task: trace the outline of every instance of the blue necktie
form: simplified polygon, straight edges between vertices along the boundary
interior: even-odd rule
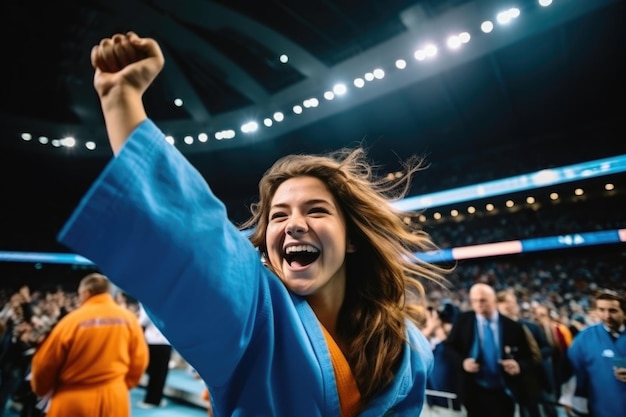
[[[484,366],[488,369],[485,369],[486,372],[492,375],[498,375],[498,369],[499,355],[492,329],[489,320],[485,320],[483,330],[483,343],[482,347],[483,351]]]

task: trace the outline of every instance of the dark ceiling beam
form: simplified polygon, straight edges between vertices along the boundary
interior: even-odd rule
[[[102,115],[98,98],[92,83],[87,83],[80,81],[84,79],[91,79],[91,76],[85,77],[73,75],[68,72],[66,85],[70,108],[79,118],[84,126],[99,126],[102,122]],[[66,65],[73,65],[72,71],[83,73],[88,70],[91,75],[94,71],[90,64],[91,58],[91,50],[94,45],[89,44],[96,22],[98,22],[98,30],[103,30],[108,27],[112,33],[116,18],[108,11],[98,7],[97,10],[85,10],[86,15],[85,18],[90,24],[84,33],[79,33],[73,47],[77,52],[76,60],[82,62],[71,62]]]
[[[561,58],[563,63],[566,67],[570,65],[570,47],[569,38],[566,27],[562,26],[559,31],[559,40],[561,48],[560,47],[561,54],[560,58]]]
[[[242,147],[257,142],[281,136],[310,124],[426,79],[438,73],[494,52],[507,45],[550,29],[558,28],[570,21],[614,3],[619,0],[583,1],[555,2],[552,9],[547,9],[540,12],[523,14],[524,24],[490,35],[474,36],[468,47],[456,54],[446,54],[435,61],[422,63],[370,84],[362,90],[351,90],[348,97],[330,102],[323,102],[319,108],[309,110],[269,129],[263,127],[249,138],[240,136],[230,141],[210,141],[202,145],[185,147],[184,153],[208,152],[217,149]],[[413,30],[388,41],[325,71],[315,72],[307,79],[270,97],[259,97],[255,102],[259,104],[225,114],[216,115],[211,121],[212,129],[235,128],[253,114],[263,118],[276,110],[288,112],[292,105],[308,97],[319,97],[324,90],[331,87],[336,81],[343,81],[351,85],[352,79],[380,65],[389,68],[397,58],[404,57],[410,61],[417,42],[426,38],[442,40],[443,31],[452,27],[477,32],[478,26],[483,19],[496,17],[481,15],[475,2],[442,14],[417,27]],[[216,63],[226,65],[219,59],[224,57],[169,18],[148,8],[133,17],[139,27],[141,22],[149,22],[151,28],[169,41],[202,55],[210,56]],[[0,122],[8,126],[36,125],[43,129],[49,125],[45,122],[4,115],[0,115]],[[198,133],[189,131],[189,122],[174,121],[159,123],[163,129],[181,135]],[[75,132],[76,137],[91,138],[94,134],[84,126],[61,126],[55,123],[50,131],[58,131],[60,127],[66,131]],[[96,0],[104,8],[112,8],[121,14],[128,7],[123,0]],[[175,3],[184,5],[178,13],[189,13],[189,8],[196,5],[197,0],[180,0]],[[254,91],[239,83],[239,91]],[[89,152],[84,155],[98,155],[101,151]],[[78,152],[78,150],[63,150],[63,152]],[[231,84],[238,77],[228,79]],[[107,146],[98,147],[108,152]],[[230,62],[234,69],[236,65]]]
[[[167,80],[167,84],[171,86],[176,98],[181,98],[184,102],[184,107],[191,117],[194,122],[201,124],[206,124],[210,122],[212,118],[210,111],[205,105],[198,95],[195,89],[188,80],[188,78],[180,67],[175,59],[169,59],[163,70],[162,76]],[[164,54],[166,57],[169,53],[167,45],[161,45]]]
[[[440,86],[440,91],[443,92],[443,98],[445,103],[447,103],[451,110],[452,114],[456,115],[456,120],[460,121],[463,127],[460,129],[463,131],[468,131],[469,129],[466,119],[461,111],[457,101],[454,97],[450,90],[449,84],[446,81],[446,77],[440,76],[436,78]]]
[[[193,0],[179,0],[175,2],[168,0],[155,0],[153,3],[184,21],[208,30],[216,31],[222,28],[231,28],[262,44],[269,50],[275,52],[277,57],[283,54],[289,55],[289,65],[308,78],[325,74],[329,70],[324,64],[307,51],[281,34],[259,22],[211,1]]]
[[[281,136],[310,124],[360,105],[428,78],[439,73],[492,53],[500,48],[562,25],[567,22],[607,6],[619,0],[595,0],[591,2],[582,1],[554,3],[553,10],[542,10],[534,13],[522,11],[523,24],[504,31],[496,27],[496,34],[479,34],[480,22],[489,19],[495,20],[495,15],[485,15],[481,1],[470,2],[416,25],[409,31],[372,48],[329,69],[328,73],[310,77],[274,95],[265,107],[250,107],[219,115],[214,120],[215,130],[235,128],[253,113],[266,118],[277,109],[289,114],[293,105],[311,97],[318,97],[322,104],[317,108],[305,112],[269,129],[261,128],[248,139],[241,137],[218,143],[207,143],[197,147],[190,147],[185,151],[190,153],[210,151],[213,146],[221,148],[246,146],[251,143]],[[389,70],[397,58],[405,58],[414,67],[413,52],[420,43],[429,40],[443,41],[452,28],[471,31],[473,37],[468,46],[457,53],[449,53],[440,47],[440,56],[435,61],[419,63],[417,68],[408,68],[358,90],[352,89],[352,80],[381,65]],[[348,84],[351,90],[345,100],[337,99],[332,102],[325,102],[321,95],[325,89],[330,89],[339,80]]]
[[[176,45],[179,50],[186,50],[193,54],[205,57],[209,61],[226,77],[223,81],[255,103],[262,103],[267,101],[268,95],[263,86],[225,55],[197,35],[187,29],[169,16],[170,12],[164,13],[154,8],[140,4],[140,13],[141,19],[137,19],[137,26],[141,24],[149,24],[149,30],[163,40]],[[116,12],[123,16],[128,8],[126,0],[98,0],[110,8],[114,8]],[[187,84],[185,99],[189,107],[191,98],[195,96],[194,104],[203,107],[199,98],[193,92],[193,88]],[[180,7],[180,2],[175,2],[176,10]],[[170,13],[177,15],[176,11]],[[198,122],[206,122],[205,119]],[[206,117],[208,118],[208,111]]]
[[[100,105],[96,94],[93,85],[84,83],[77,79],[71,78],[66,84],[71,109],[77,116],[81,120],[81,124],[86,125],[99,125],[102,121],[102,113],[100,110]]]
[[[119,19],[121,18],[127,20],[129,27],[141,36],[144,33],[155,33],[161,36],[161,28],[166,28],[170,27],[170,31],[181,32],[186,30],[177,23],[158,12],[138,2],[133,3],[134,7],[130,8],[124,1],[109,1],[95,0],[100,2],[102,7],[112,10],[113,14]],[[198,95],[194,87],[188,82],[186,77],[175,59],[166,59],[167,63],[163,70],[161,76],[165,78],[177,97],[183,98],[186,110],[194,121],[200,124],[210,123],[211,117],[210,113]],[[165,56],[167,57],[168,51],[166,45],[161,45]],[[141,15],[141,19],[137,18]]]
[[[499,89],[502,94],[503,100],[511,111],[510,113],[516,117],[515,122],[519,124],[519,120],[517,120],[517,113],[514,108],[513,103],[514,102],[511,96],[510,90],[504,77],[502,71],[500,64],[496,58],[495,54],[489,54],[489,63],[491,67]]]

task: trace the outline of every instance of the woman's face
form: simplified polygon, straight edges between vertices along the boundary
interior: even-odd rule
[[[328,296],[337,297],[340,293],[343,300],[345,286],[345,256],[347,252],[353,252],[355,248],[348,242],[346,222],[343,213],[332,195],[322,181],[312,176],[290,178],[279,186],[271,201],[266,238],[268,260],[286,286],[295,293],[304,296]]]

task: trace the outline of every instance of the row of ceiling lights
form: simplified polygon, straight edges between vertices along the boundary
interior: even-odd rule
[[[423,223],[432,220],[440,221],[446,219],[445,215],[440,210],[434,212],[430,215],[430,219],[426,214],[421,214],[417,219],[418,221]],[[475,205],[470,205],[463,211],[470,215],[478,214],[479,212]],[[524,202],[529,206],[533,206],[539,203],[534,196],[527,196]],[[449,218],[457,218],[462,215],[462,211],[455,208],[450,210],[449,214]],[[606,193],[615,192],[615,185],[612,183],[605,183],[603,188]],[[510,210],[515,208],[517,203],[512,199],[507,199],[504,204],[505,207]],[[580,187],[576,187],[573,192],[574,197],[583,197],[585,193],[584,189]],[[496,211],[496,207],[494,203],[486,203],[484,209],[484,211],[488,213]],[[556,202],[562,197],[556,192],[551,192],[549,195],[549,199],[554,202]],[[404,218],[405,223],[409,224],[413,219],[409,216]]]
[[[40,144],[49,145],[59,148],[63,147],[70,148],[75,147],[78,143],[77,139],[71,136],[58,139],[51,139],[46,136],[40,136],[36,139]],[[354,79],[353,84],[358,89],[364,88],[368,82],[383,79],[386,75],[384,69],[378,68]],[[432,59],[438,55],[439,49],[436,44],[430,43],[415,51],[413,55],[415,61],[424,61]],[[469,42],[471,38],[470,32],[462,32],[448,38],[446,44],[450,50],[456,50]],[[511,8],[497,14],[495,21],[501,25],[506,25],[520,16],[521,12],[519,8]],[[296,116],[301,114],[307,109],[313,109],[319,106],[320,102],[317,98],[311,97],[293,106],[291,112]],[[332,101],[337,97],[345,95],[348,91],[346,84],[338,83],[330,90],[323,92],[323,98],[327,101]],[[269,129],[276,123],[282,123],[286,117],[285,112],[277,111],[263,119],[263,125]],[[182,142],[187,145],[192,145],[196,140],[201,143],[206,143],[210,136],[206,133],[200,133],[196,137],[189,135],[183,137]],[[216,140],[227,140],[235,138],[237,132],[232,129],[225,129],[215,132],[214,136]],[[255,121],[250,121],[243,124],[240,128],[241,132],[245,134],[253,133],[259,129],[259,124]],[[483,33],[491,33],[496,25],[490,19],[481,23],[480,28]],[[408,64],[405,59],[399,59],[394,63],[397,70],[405,70]],[[84,143],[85,148],[89,150],[95,150],[97,146],[95,141],[89,140]],[[20,135],[23,141],[30,141],[34,139],[33,134],[24,132]],[[546,7],[552,4],[552,0],[538,0],[539,5]],[[173,104],[179,107],[184,105],[182,98],[176,98]],[[177,144],[175,138],[171,135],[166,137],[167,141],[173,145]],[[279,58],[282,63],[287,63],[289,59],[285,54]]]

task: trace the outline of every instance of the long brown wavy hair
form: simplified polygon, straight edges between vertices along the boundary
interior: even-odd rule
[[[348,344],[347,358],[359,388],[364,406],[391,383],[398,368],[403,349],[406,343],[406,319],[416,323],[420,316],[414,304],[425,300],[424,287],[420,281],[424,279],[445,283],[445,276],[451,269],[423,262],[413,254],[417,252],[438,249],[428,234],[404,220],[419,214],[402,212],[394,208],[391,203],[407,194],[413,174],[425,167],[423,158],[413,157],[404,163],[404,175],[392,180],[374,177],[374,166],[367,162],[365,148],[342,148],[326,155],[292,155],[281,158],[265,173],[259,184],[259,201],[251,205],[252,217],[241,225],[241,229],[253,229],[249,238],[267,260],[266,234],[271,201],[278,187],[285,181],[293,177],[312,176],[324,182],[345,215],[347,226],[347,235],[357,248],[356,252],[346,255],[346,295],[339,315],[337,332]]]

